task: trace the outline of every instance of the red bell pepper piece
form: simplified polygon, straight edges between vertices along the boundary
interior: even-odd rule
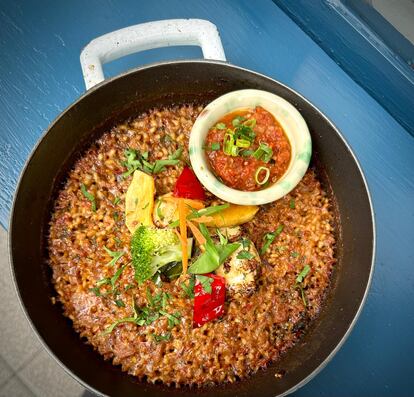
[[[204,188],[198,180],[193,171],[189,167],[184,167],[184,168],[176,183],[174,191],[174,196],[177,197],[192,199],[196,199],[204,201],[206,198]]]
[[[193,325],[194,328],[200,327],[204,324],[221,316],[224,314],[225,292],[225,280],[223,277],[212,274],[206,274],[202,276],[211,277],[213,281],[211,284],[211,293],[207,293],[198,279],[196,277],[196,282],[194,288],[194,302]]]

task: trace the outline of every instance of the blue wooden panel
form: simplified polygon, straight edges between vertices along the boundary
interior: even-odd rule
[[[414,355],[411,331],[414,326],[414,311],[409,308],[414,299],[414,273],[412,269],[414,253],[414,235],[412,231],[414,214],[414,139],[369,95],[357,84],[285,14],[269,0],[249,1],[196,1],[163,0],[147,2],[101,0],[60,2],[11,2],[0,0],[0,113],[0,222],[7,227],[10,204],[18,175],[25,159],[44,128],[84,90],[78,58],[81,48],[91,39],[106,32],[136,23],[165,18],[196,17],[209,19],[217,25],[221,33],[225,50],[230,62],[267,74],[295,88],[325,112],[341,130],[359,157],[371,187],[377,219],[378,247],[375,276],[366,307],[350,339],[323,372],[294,395],[303,396],[378,396],[411,395],[414,384],[410,357]],[[135,65],[161,59],[201,55],[196,48],[148,51],[116,62],[106,67],[110,75]]]
[[[414,136],[414,71],[412,67],[414,47],[388,24],[376,11],[370,8],[370,14],[366,15],[369,6],[362,0],[338,0],[334,1],[324,0],[311,1],[305,0],[290,1],[286,0],[273,0],[277,4],[339,64],[356,81],[360,84]],[[394,45],[394,51],[385,43],[392,41]],[[364,12],[364,21],[357,15]],[[403,60],[398,54],[407,58]],[[398,36],[398,43],[394,43]]]

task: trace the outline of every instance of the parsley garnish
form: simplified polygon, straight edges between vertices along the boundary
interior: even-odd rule
[[[213,278],[206,276],[200,275],[196,275],[196,278],[200,283],[202,287],[202,289],[205,293],[210,294],[212,293],[212,286],[211,286],[214,280]]]
[[[249,260],[253,258],[254,258],[254,254],[246,250],[243,250],[239,252],[237,256],[237,259],[245,259]]]
[[[221,130],[226,129],[226,125],[223,123],[217,123],[215,127],[217,129]]]
[[[133,317],[128,317],[120,319],[116,321],[108,327],[106,329],[103,333],[103,335],[111,333],[115,327],[122,323],[129,322],[133,323],[139,326],[149,325],[160,318],[165,317],[167,318],[169,329],[180,323],[181,314],[179,312],[175,312],[172,314],[165,311],[167,304],[171,297],[168,293],[163,291],[155,295],[151,295],[150,291],[147,287],[146,293],[148,305],[137,309],[134,299],[132,304],[133,312]]]
[[[296,278],[296,280],[295,287],[300,289],[302,300],[304,304],[305,307],[307,307],[307,302],[304,291],[302,283],[303,283],[305,277],[307,276],[311,269],[309,265],[305,265],[301,272],[300,272]]]
[[[138,169],[147,173],[152,174],[156,174],[160,172],[165,170],[165,166],[170,165],[177,165],[180,161],[179,159],[181,156],[183,149],[179,148],[167,159],[160,160],[156,160],[153,164],[147,161],[148,159],[148,152],[141,153],[137,150],[133,149],[129,149],[125,150],[126,161],[122,161],[122,165],[129,169],[121,175],[125,178],[131,174]]]
[[[92,211],[95,212],[96,212],[96,208],[97,209],[95,196],[91,194],[91,193],[87,191],[86,186],[83,184],[81,184],[81,191],[84,196],[91,202],[92,206]]]
[[[163,335],[151,334],[151,335],[156,342],[158,343],[162,341],[166,341],[170,340],[171,336],[171,332],[167,332],[167,333]]]
[[[194,291],[195,279],[194,275],[191,275],[188,285],[187,285],[184,283],[179,284],[185,293],[190,299],[194,298]]]
[[[123,301],[121,300],[115,300],[114,303],[115,303],[117,307],[125,307],[125,305]]]
[[[291,253],[291,257],[294,257],[295,258],[299,256],[300,254],[298,252],[294,251],[292,252]]]
[[[115,286],[116,283],[118,279],[127,265],[125,265],[120,268],[117,271],[111,278],[105,278],[97,281],[95,287],[90,289],[90,291],[94,293],[97,296],[106,296],[111,294],[115,295],[119,295],[119,293]],[[100,288],[105,285],[110,285],[111,289],[107,292],[103,293],[100,292]]]
[[[122,200],[118,197],[115,197],[114,201],[113,199],[113,205],[115,205],[120,204],[118,203]]]
[[[264,243],[260,252],[261,256],[262,255],[267,251],[274,240],[279,234],[283,231],[284,225],[280,225],[275,231],[275,232],[266,233],[264,237],[265,242]]]
[[[244,237],[241,239],[242,247],[245,249],[250,247],[251,242],[248,238]]]
[[[299,274],[296,279],[296,283],[302,283],[304,279],[308,274],[311,269],[309,265],[305,265],[303,269]]]
[[[291,199],[289,203],[289,205],[291,209],[295,209],[295,200],[293,199]]]
[[[104,247],[105,250],[113,259],[105,265],[109,266],[113,266],[125,253],[124,251],[120,251],[118,252],[112,251],[105,246]]]

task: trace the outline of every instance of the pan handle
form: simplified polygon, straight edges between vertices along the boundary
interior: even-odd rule
[[[176,45],[196,45],[201,47],[204,58],[217,60],[226,61],[224,52],[218,31],[215,25],[207,20],[197,19],[170,19],[140,24],[124,28],[101,36],[93,40],[81,51],[80,60],[87,90],[104,80],[102,65],[111,61],[130,54],[150,49]]]

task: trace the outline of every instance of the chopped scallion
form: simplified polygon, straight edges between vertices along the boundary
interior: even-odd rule
[[[237,139],[236,142],[236,146],[240,148],[248,148],[251,144],[252,143],[248,140],[244,139]]]
[[[246,118],[242,116],[238,116],[240,115],[236,116],[232,121],[232,125],[235,127],[236,127],[242,123],[240,122],[242,122],[247,119]]]
[[[256,170],[255,176],[255,180],[258,185],[262,185],[266,183],[268,180],[270,176],[270,171],[267,167],[261,166]],[[264,178],[260,178],[260,174],[263,172],[265,173],[263,177]]]
[[[220,150],[220,143],[216,142],[213,142],[211,145],[211,149],[212,151],[216,151]]]

